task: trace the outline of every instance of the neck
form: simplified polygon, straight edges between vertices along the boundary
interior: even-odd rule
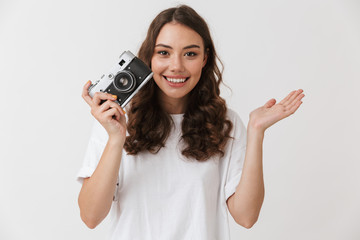
[[[171,98],[167,96],[163,96],[166,94],[160,94],[159,99],[160,106],[169,114],[180,114],[185,113],[187,104],[187,96],[185,96],[182,98]]]

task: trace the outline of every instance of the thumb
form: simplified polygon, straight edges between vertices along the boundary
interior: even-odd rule
[[[274,99],[271,99],[265,103],[267,104],[264,105],[264,107],[269,108],[273,106],[276,102],[276,99],[272,98]]]

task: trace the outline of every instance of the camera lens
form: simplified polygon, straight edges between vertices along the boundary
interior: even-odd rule
[[[114,84],[118,91],[125,93],[129,92],[133,90],[135,86],[135,79],[134,75],[130,72],[126,71],[122,71],[116,75],[114,82]]]

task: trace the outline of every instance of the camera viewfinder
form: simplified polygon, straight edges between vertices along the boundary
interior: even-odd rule
[[[125,63],[124,59],[123,61],[122,59],[119,64],[121,66]]]

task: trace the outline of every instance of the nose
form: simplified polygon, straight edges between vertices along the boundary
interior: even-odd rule
[[[177,73],[175,72],[183,72],[184,70],[183,60],[182,59],[180,55],[173,55],[170,62],[170,67],[169,65],[170,71]]]

